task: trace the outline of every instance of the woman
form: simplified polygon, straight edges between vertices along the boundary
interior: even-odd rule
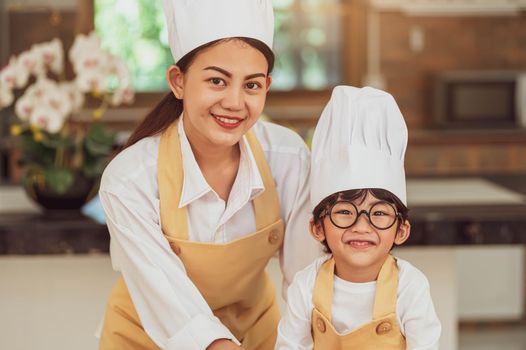
[[[100,194],[111,236],[112,265],[123,274],[113,290],[108,303],[100,344],[100,349],[241,349],[273,349],[279,317],[274,290],[264,270],[269,259],[279,252],[285,287],[291,282],[294,273],[315,259],[320,253],[314,241],[308,237],[308,151],[300,138],[287,129],[268,123],[258,122],[271,83],[273,16],[270,0],[164,0],[171,49],[176,64],[168,69],[167,77],[171,92],[146,118],[131,137],[125,150],[112,161],[103,175]]]

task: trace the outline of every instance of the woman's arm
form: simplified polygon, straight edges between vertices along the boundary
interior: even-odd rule
[[[217,339],[225,338],[236,341],[234,336],[214,315],[199,291],[186,274],[184,266],[181,261],[172,251],[159,226],[158,211],[154,209],[156,204],[149,193],[144,193],[146,185],[128,182],[124,186],[104,176],[100,194],[101,202],[104,209],[111,238],[111,250],[112,262],[115,269],[121,271],[144,329],[156,344],[163,349],[205,349]]]
[[[310,218],[310,193],[309,188],[310,154],[303,140],[291,130],[271,123],[261,122],[256,124],[254,129],[264,151],[275,181],[280,201],[281,216],[285,225],[285,233],[283,245],[280,251],[280,264],[283,275],[283,282],[282,295],[286,301],[286,291],[288,286],[292,281],[296,273],[311,263],[322,254],[322,246],[310,236],[308,226]]]
[[[275,350],[313,350],[313,341],[311,333],[311,326],[312,304],[310,301],[312,298],[312,292],[311,291],[312,285],[309,281],[307,270],[303,270],[297,274],[293,282],[289,287],[287,292],[288,296],[287,308],[278,326],[278,336]]]

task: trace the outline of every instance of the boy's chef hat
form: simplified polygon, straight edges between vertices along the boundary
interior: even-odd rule
[[[408,132],[404,119],[393,97],[386,92],[369,87],[359,88],[347,86],[337,86],[333,91],[330,101],[323,111],[314,132],[311,159],[311,204],[313,209],[325,198],[333,193],[352,189],[371,188],[385,189],[393,193],[406,205],[406,189],[404,165],[404,157],[407,144]]]
[[[232,37],[246,37],[259,40],[272,49],[274,26],[274,16],[272,6],[272,0],[164,0],[164,8],[166,17],[169,43],[173,57],[176,63],[186,54],[200,46],[216,40]]]

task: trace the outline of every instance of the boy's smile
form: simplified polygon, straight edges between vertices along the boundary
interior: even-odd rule
[[[335,260],[337,277],[353,282],[367,282],[376,280],[379,272],[394,243],[400,245],[409,237],[410,225],[408,221],[401,223],[398,219],[395,224],[385,230],[381,230],[373,226],[366,215],[359,215],[356,222],[351,226],[343,229],[335,226],[328,215],[323,218],[322,225],[316,225],[311,221],[311,230],[314,237],[319,241],[326,240]],[[380,200],[368,192],[365,198],[360,198],[353,202],[359,211],[368,210]]]

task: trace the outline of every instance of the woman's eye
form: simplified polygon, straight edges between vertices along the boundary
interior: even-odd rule
[[[224,86],[226,85],[223,79],[217,78],[212,78],[208,80],[214,85],[219,86]]]
[[[260,84],[254,82],[250,82],[246,84],[246,87],[250,90],[256,90],[260,88],[261,87]]]

